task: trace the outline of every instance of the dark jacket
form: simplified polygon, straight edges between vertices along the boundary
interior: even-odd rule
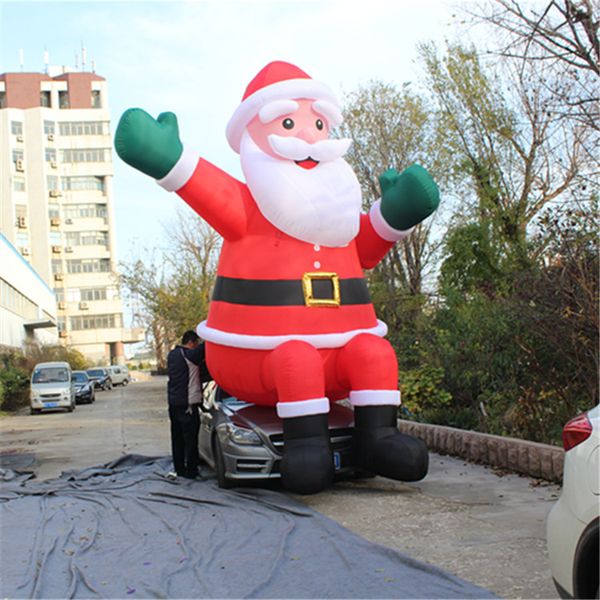
[[[179,345],[169,352],[167,361],[168,381],[168,403],[172,406],[186,406],[200,403],[202,399],[202,383],[211,380],[205,361],[205,348],[202,342],[196,349],[190,349]]]

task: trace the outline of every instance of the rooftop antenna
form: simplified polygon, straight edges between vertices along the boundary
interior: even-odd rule
[[[91,65],[91,70],[94,74],[96,72],[96,68],[95,59],[92,58]]]
[[[20,69],[22,73],[24,69],[24,52],[23,48],[20,48],[19,51],[19,57]]]
[[[85,46],[82,45],[81,49],[82,63],[82,71],[85,71],[87,59],[87,51],[85,47]]]
[[[47,49],[45,47],[44,54],[45,74],[48,74],[49,72],[49,53]]]
[[[74,54],[75,58],[75,69],[76,71],[79,70],[79,56],[77,52],[75,50]]]

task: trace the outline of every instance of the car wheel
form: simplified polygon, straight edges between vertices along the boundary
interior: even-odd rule
[[[129,380],[124,380],[122,383],[123,387],[127,386],[129,382],[127,381]]]
[[[216,434],[213,439],[213,454],[215,462],[215,467],[217,478],[219,488],[226,489],[231,487],[232,483],[225,475],[225,463],[223,453],[220,442]]]
[[[75,404],[73,403],[71,403],[71,404],[67,409],[68,412],[71,413],[73,412],[75,408]]]
[[[30,413],[31,415],[40,414],[41,412],[41,410],[39,409],[30,408]]]

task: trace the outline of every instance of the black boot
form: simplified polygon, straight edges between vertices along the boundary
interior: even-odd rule
[[[355,420],[355,429],[353,438],[354,454],[356,463],[359,467],[368,471],[391,479],[403,481],[418,481],[426,476],[428,468],[428,451],[425,443],[421,440],[399,432],[397,428],[397,407],[389,405],[379,406],[358,406],[354,408]]]
[[[334,466],[328,427],[328,414],[319,414],[283,419],[284,447],[281,469],[282,482],[285,488],[292,492],[302,494],[310,494],[318,492],[330,486],[333,482]]]

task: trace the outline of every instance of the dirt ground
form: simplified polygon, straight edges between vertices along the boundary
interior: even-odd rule
[[[424,481],[413,484],[403,484],[378,477],[355,481],[338,482],[332,489],[310,496],[297,498],[367,539],[401,551],[417,559],[428,562],[494,592],[504,598],[558,598],[550,576],[545,540],[545,519],[560,491],[557,486],[511,474],[495,473],[490,469],[452,458],[432,454],[430,472]],[[40,480],[52,478],[67,470],[102,464],[129,453],[161,457],[170,453],[168,422],[166,407],[166,378],[156,378],[98,394],[95,404],[78,406],[74,413],[53,413],[31,416],[27,412],[0,419],[0,456],[2,467],[32,470]]]

